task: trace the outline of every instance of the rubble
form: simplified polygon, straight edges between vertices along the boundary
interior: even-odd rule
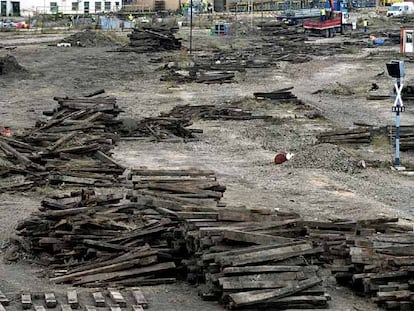
[[[26,70],[17,62],[16,58],[12,55],[5,55],[7,56],[0,57],[0,75],[4,75],[8,74],[25,72]]]
[[[73,47],[77,47],[75,46],[82,47],[109,47],[119,45],[113,39],[103,33],[98,31],[94,31],[87,29],[87,30],[80,32],[75,33],[66,38],[61,41],[61,43],[69,43]]]
[[[271,119],[272,117],[268,115],[253,115],[253,112],[249,111],[246,111],[241,108],[234,105],[225,105],[224,107],[213,105],[179,105],[174,107],[171,111],[165,113],[161,113],[162,116],[169,117],[177,118],[182,117],[187,118],[191,120],[196,120],[200,119],[205,120],[236,120]]]
[[[294,168],[328,169],[333,171],[350,172],[352,173],[355,169],[357,161],[352,156],[339,146],[327,143],[317,144],[318,145],[307,146],[306,149],[296,150],[293,158],[284,165]]]

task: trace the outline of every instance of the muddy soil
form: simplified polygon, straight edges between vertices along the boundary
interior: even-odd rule
[[[380,215],[397,216],[409,222],[413,219],[413,179],[389,170],[393,152],[387,141],[380,141],[360,148],[340,147],[327,144],[315,146],[315,132],[335,126],[349,126],[356,122],[378,125],[394,124],[390,101],[366,101],[371,83],[378,83],[381,94],[388,94],[392,88],[393,80],[384,75],[386,58],[369,58],[370,50],[361,50],[357,53],[330,57],[316,57],[310,62],[302,64],[281,63],[277,68],[251,69],[236,75],[237,83],[218,85],[189,84],[183,85],[158,81],[162,71],[157,71],[164,63],[151,63],[151,59],[162,57],[185,58],[179,51],[153,54],[117,53],[113,47],[87,48],[62,48],[34,43],[20,46],[10,52],[28,72],[10,77],[0,77],[0,126],[8,126],[16,131],[33,126],[42,115],[42,111],[54,108],[53,96],[78,96],[104,87],[108,95],[117,96],[119,106],[125,111],[121,116],[136,118],[154,116],[179,104],[218,104],[237,102],[255,112],[275,116],[273,121],[196,121],[192,127],[205,130],[200,142],[182,143],[147,143],[135,141],[121,141],[114,151],[114,158],[129,166],[199,166],[215,170],[220,181],[228,187],[223,200],[230,206],[267,207],[295,211],[309,219],[329,219],[342,218],[357,219],[375,217]],[[222,310],[216,303],[201,302],[194,287],[180,284],[144,288],[153,307],[161,310]],[[12,235],[17,222],[35,210],[46,191],[0,195],[0,240],[5,241]],[[0,290],[13,294],[25,289],[41,290],[48,288],[63,292],[64,287],[52,285],[39,276],[40,267],[22,262],[13,265],[0,264]],[[294,85],[293,92],[306,103],[320,110],[327,119],[309,120],[293,105],[253,100],[252,92],[273,90]],[[379,310],[367,300],[359,298],[330,281],[329,292],[333,296],[332,310]],[[277,167],[272,163],[276,152],[287,151],[295,153],[293,160]],[[384,163],[380,168],[369,167],[363,171],[355,167],[359,159]],[[414,109],[409,104],[403,116],[403,124],[414,124]],[[199,31],[195,44],[200,44],[208,38],[208,31]],[[407,62],[407,77],[414,76],[414,66]],[[413,161],[412,154],[402,153],[403,162]],[[230,44],[226,40],[215,39],[214,46]],[[342,92],[344,86],[353,90],[352,95]]]

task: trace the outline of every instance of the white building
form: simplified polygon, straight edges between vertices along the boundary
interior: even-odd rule
[[[39,14],[54,14],[58,13],[69,14],[89,14],[100,13],[115,12],[121,9],[122,4],[122,0],[110,0],[95,1],[97,0],[90,1],[78,0],[80,1],[72,0],[20,0],[20,8],[21,14],[26,16],[30,15]]]
[[[0,15],[1,17],[10,16],[19,16],[20,14],[20,1],[5,0],[1,0],[0,3]]]

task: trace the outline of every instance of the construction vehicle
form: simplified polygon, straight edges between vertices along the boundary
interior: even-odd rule
[[[331,9],[326,11],[326,19],[322,21],[322,18],[316,19],[305,19],[303,22],[303,26],[305,30],[305,33],[311,33],[321,35],[327,38],[330,37],[334,37],[336,33],[342,33],[343,17],[343,12],[339,11],[335,11],[334,0],[329,0],[329,8]]]
[[[396,3],[403,2],[403,0],[380,0],[380,6],[391,6]]]

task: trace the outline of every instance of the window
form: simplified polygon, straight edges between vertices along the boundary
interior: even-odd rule
[[[119,10],[119,5],[120,3],[119,2],[115,2],[116,10]]]
[[[72,2],[72,11],[78,11],[79,9],[79,2]]]
[[[84,4],[84,14],[89,14],[89,1],[85,1]]]
[[[105,1],[104,7],[105,11],[110,11],[111,9],[111,2],[109,1]]]
[[[95,2],[95,12],[99,12],[102,11],[102,2],[98,1],[100,2]]]
[[[50,9],[51,13],[58,13],[58,7],[57,2],[50,2]]]

